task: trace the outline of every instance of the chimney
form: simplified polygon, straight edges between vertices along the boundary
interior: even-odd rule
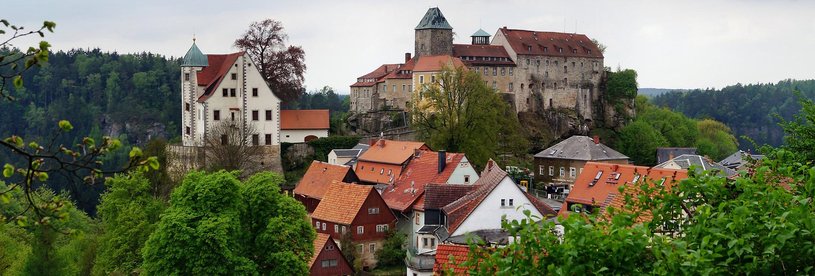
[[[438,172],[436,172],[440,174],[443,170],[444,171],[446,164],[446,151],[444,150],[439,150],[438,153]]]
[[[600,139],[598,135],[594,135],[593,137],[593,141],[595,144],[599,144],[600,143]]]
[[[373,138],[369,139],[369,144],[370,146],[374,146],[375,145],[377,140]]]
[[[377,145],[381,147],[384,147],[385,145],[385,141],[384,139],[380,139],[377,141]]]
[[[409,53],[405,53],[405,63],[406,63],[411,60],[412,56],[411,58],[411,53],[407,52]]]

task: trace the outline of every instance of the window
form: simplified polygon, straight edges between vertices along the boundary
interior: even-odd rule
[[[435,242],[435,238],[430,238],[430,246],[431,248],[435,248],[436,247]]]
[[[513,87],[513,83],[510,82],[508,86],[508,91],[512,92],[514,90]]]
[[[257,110],[252,110],[252,120],[254,121],[258,121],[259,119],[259,111]]]
[[[504,207],[506,206],[506,199],[500,199],[500,203],[501,205],[499,206]]]
[[[236,97],[236,89],[232,88],[230,90],[230,97]]]
[[[508,199],[508,206],[514,206],[514,199]]]
[[[190,105],[189,103],[185,103],[185,111],[190,111]]]
[[[505,76],[506,68],[501,68],[501,76]]]
[[[322,223],[322,230],[325,231],[326,229],[326,223]]]
[[[334,250],[334,246],[330,244],[328,246],[327,244],[325,248],[327,251],[331,251]]]
[[[267,121],[271,121],[272,119],[272,110],[266,110],[265,113],[265,120]]]
[[[235,73],[231,73],[231,79],[233,80],[237,80],[237,74]]]
[[[422,84],[424,83],[424,77],[425,76],[421,75],[419,77],[419,83]]]
[[[539,175],[545,175],[544,172],[544,170],[545,166],[541,165],[539,167]]]
[[[254,97],[258,97],[258,88],[252,88],[252,96]]]
[[[320,228],[320,223],[318,220],[316,223],[315,221],[315,226],[318,231]]]
[[[554,168],[553,166],[549,166],[549,176],[554,176]]]
[[[390,169],[389,168],[388,173],[389,176],[392,175],[392,169]]]
[[[436,82],[435,77],[435,75],[431,75],[431,83],[435,83]]]
[[[392,85],[392,91],[395,92],[397,91],[397,87],[394,83],[394,85]]]
[[[497,76],[497,68],[493,68],[493,76]]]
[[[380,173],[380,175],[383,175],[384,173],[384,168],[381,168]]]
[[[372,253],[376,252],[376,244],[374,243],[370,243],[369,246],[370,251],[368,252]]]
[[[252,134],[252,145],[254,146],[258,146],[259,144],[259,134]]]
[[[509,76],[513,76],[514,68],[509,68]]]
[[[402,92],[406,92],[406,86],[404,83],[402,86]]]
[[[229,96],[228,92],[229,94],[229,90],[227,88],[223,88],[222,91],[222,95],[223,97],[227,97]]]
[[[364,227],[362,226],[358,226],[357,229],[357,234],[363,234],[364,232]]]
[[[222,134],[224,135],[221,135],[221,144],[223,145],[227,145],[228,143],[228,139],[226,134]]]
[[[497,82],[495,81],[493,81],[492,86],[493,89],[497,89]]]
[[[341,228],[341,233],[345,234],[344,233],[346,232],[346,228],[347,227],[343,226]]]
[[[576,177],[576,169],[574,167],[570,167],[570,177],[572,178]]]
[[[377,207],[373,207],[375,208],[368,208],[368,214],[379,214],[379,208]]]
[[[272,138],[271,134],[265,134],[265,145],[271,145],[272,143]]]
[[[560,167],[559,174],[560,178],[561,177],[565,176],[565,169],[564,167]]]
[[[388,230],[388,225],[386,224],[381,224],[376,226],[376,232],[381,233],[387,232]]]
[[[186,126],[188,127],[185,127],[185,133],[186,135],[190,135],[191,131],[190,127]]]
[[[488,74],[488,68],[486,67],[484,67],[483,72],[484,76],[487,76]]]
[[[188,73],[184,73],[184,79],[185,81],[189,81],[190,79],[190,74]]]
[[[464,183],[469,183],[470,181],[470,176],[468,175],[464,175]]]
[[[428,238],[423,238],[423,247],[428,247],[429,243],[429,242]]]

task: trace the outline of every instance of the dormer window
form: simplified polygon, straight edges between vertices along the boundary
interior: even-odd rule
[[[532,46],[527,46],[527,50],[531,52],[532,48]]]
[[[543,51],[544,53],[548,52],[548,47],[543,47]]]

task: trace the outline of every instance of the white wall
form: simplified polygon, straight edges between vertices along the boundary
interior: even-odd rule
[[[511,220],[520,220],[525,218],[523,210],[527,209],[531,211],[533,216],[543,217],[540,213],[529,201],[518,186],[507,175],[499,184],[480,204],[450,236],[455,236],[474,231],[490,229],[501,229],[501,217],[506,214],[506,219]],[[514,203],[512,207],[501,207],[500,199],[513,199]]]
[[[465,155],[461,160],[446,183],[449,184],[472,184],[480,178],[478,174],[469,162]],[[469,182],[465,182],[465,175],[469,175]]]
[[[306,136],[313,135],[319,138],[328,137],[328,129],[324,129],[320,130],[281,130],[281,142],[290,143],[303,143]]]

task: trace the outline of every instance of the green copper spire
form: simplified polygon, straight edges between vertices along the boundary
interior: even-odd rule
[[[470,36],[473,37],[487,37],[491,36],[490,34],[486,32],[482,29],[480,29],[472,35]]]
[[[184,67],[204,67],[208,66],[208,59],[200,50],[196,45],[193,38],[193,43],[191,47],[187,52],[184,57],[181,66]]]

